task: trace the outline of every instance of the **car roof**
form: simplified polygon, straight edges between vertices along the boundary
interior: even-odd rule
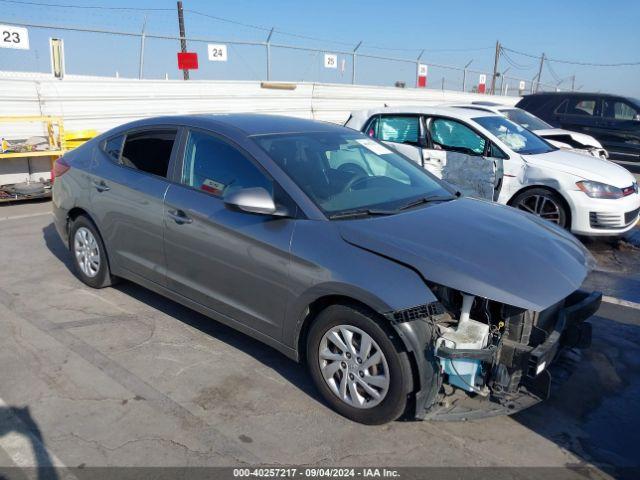
[[[320,132],[344,131],[345,127],[322,121],[291,117],[280,115],[244,113],[238,114],[197,114],[154,117],[136,121],[123,126],[121,129],[142,128],[146,126],[163,125],[190,126],[216,131],[222,127],[233,128],[237,133],[241,133],[246,136],[289,133]]]
[[[632,99],[632,97],[628,97],[624,95],[619,95],[603,93],[588,92],[566,91],[562,91],[558,92],[538,92],[530,94],[524,95],[523,98],[539,97],[548,96],[571,97],[585,97],[596,96],[604,98],[625,98]]]

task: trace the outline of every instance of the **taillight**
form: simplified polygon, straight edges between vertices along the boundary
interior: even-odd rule
[[[54,163],[51,173],[51,181],[53,182],[56,178],[61,176],[65,173],[71,168],[69,164],[65,161],[63,157],[59,157]]]

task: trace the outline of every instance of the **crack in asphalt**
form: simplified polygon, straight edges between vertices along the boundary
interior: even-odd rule
[[[91,346],[65,329],[57,328],[56,323],[49,320],[37,311],[33,311],[4,289],[0,288],[0,303],[20,318],[45,333],[111,378],[127,390],[145,399],[152,407],[166,415],[179,419],[200,442],[205,445],[212,445],[211,450],[227,459],[233,459],[240,463],[259,463],[260,459],[251,452],[240,445],[238,441],[227,436],[214,427],[207,424],[205,420],[195,415],[187,409],[150,385],[113,360]]]

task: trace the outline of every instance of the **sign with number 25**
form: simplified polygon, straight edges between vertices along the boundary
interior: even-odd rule
[[[7,25],[0,25],[0,48],[5,48],[22,49],[29,50],[29,42],[28,31],[26,28]]]

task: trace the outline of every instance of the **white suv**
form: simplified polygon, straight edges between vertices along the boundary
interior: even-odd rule
[[[637,222],[640,209],[640,195],[635,177],[623,167],[602,158],[558,149],[533,133],[501,115],[473,109],[446,107],[404,107],[380,108],[352,113],[345,125],[365,133],[384,142],[468,195],[492,200],[530,212],[571,230],[575,234],[591,236],[620,235],[632,229]]]

